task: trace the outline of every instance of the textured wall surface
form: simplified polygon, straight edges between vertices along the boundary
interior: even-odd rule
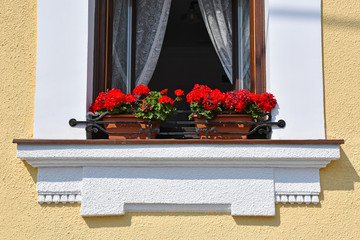
[[[129,214],[120,217],[82,218],[79,213],[80,205],[48,205],[42,206],[38,204],[35,184],[37,171],[16,158],[16,146],[10,142],[15,138],[32,138],[34,106],[36,49],[36,0],[2,0],[0,11],[0,90],[2,98],[0,108],[3,113],[0,146],[0,239],[286,239],[360,239],[360,130],[355,124],[359,124],[360,86],[360,0],[323,0],[324,72],[325,84],[326,128],[327,138],[344,138],[346,142],[342,147],[340,160],[332,163],[325,169],[321,170],[321,182],[323,191],[320,197],[321,204],[317,206],[278,205],[276,209],[276,217],[235,217],[225,214],[177,214],[143,213]]]

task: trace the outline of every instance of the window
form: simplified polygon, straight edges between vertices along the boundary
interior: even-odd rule
[[[95,11],[95,39],[94,68],[94,81],[93,96],[97,96],[99,92],[115,87],[129,92],[136,84],[154,82],[152,78],[159,56],[155,56],[156,60],[147,67],[147,73],[139,79],[139,69],[144,69],[144,61],[139,60],[142,56],[139,52],[147,53],[146,59],[151,53],[150,47],[136,43],[137,31],[149,31],[149,24],[144,27],[143,22],[147,20],[143,13],[152,10],[147,8],[146,1],[132,0],[97,0]],[[206,25],[208,32],[215,28],[206,17],[208,12],[212,10],[208,3],[221,5],[219,9],[228,9],[224,16],[229,18],[230,33],[232,46],[229,56],[221,57],[221,50],[217,52],[223,66],[231,64],[230,68],[224,67],[227,76],[230,80],[232,89],[247,88],[253,92],[265,92],[265,35],[264,0],[256,0],[201,1],[187,0],[189,1],[172,0],[167,32],[171,35],[172,16],[182,14],[182,21],[187,21],[186,10],[201,20],[205,19],[204,30]],[[161,22],[157,21],[155,17],[149,19],[154,21],[150,26],[155,28],[151,30],[158,35],[157,43],[151,45],[158,49],[163,43],[163,32],[159,32],[159,28],[166,29],[167,19],[166,13],[161,17],[161,11],[170,9],[170,1],[157,1],[157,6],[152,6],[154,13],[158,13],[158,18],[166,19]],[[242,69],[245,61],[249,62],[248,69]],[[212,38],[215,48],[221,46],[216,41]],[[180,13],[183,8],[182,6],[189,6],[184,12]],[[233,17],[228,17],[229,12]],[[165,36],[165,45],[167,36]]]
[[[273,129],[272,139],[325,139],[324,123],[322,63],[321,18],[321,1],[299,1],[277,0],[273,1],[251,1],[250,7],[263,5],[265,10],[263,14],[258,11],[252,11],[266,19],[266,24],[256,21],[256,17],[252,19],[251,28],[254,33],[254,26],[263,25],[255,29],[260,29],[266,26],[266,32],[261,32],[266,39],[266,90],[274,94],[280,104],[280,110],[273,112],[273,120],[286,119],[287,125],[285,129]],[[72,4],[59,0],[54,1],[39,1],[37,15],[37,52],[34,138],[41,139],[86,139],[86,133],[83,128],[72,128],[67,123],[72,117],[83,121],[92,101],[93,83],[93,53],[95,6],[95,0],[87,1],[77,1]],[[258,57],[253,56],[252,66],[263,66],[255,69],[264,74],[265,62],[260,60],[265,58],[263,48],[255,47],[258,51]],[[307,12],[316,13],[311,15],[297,14],[300,8]],[[94,79],[104,79],[104,74],[99,74]],[[259,79],[259,74],[252,74],[252,79]],[[265,45],[264,39],[258,36],[259,42]],[[260,34],[255,34],[251,37],[254,46],[254,39]],[[54,109],[54,105],[57,109],[49,114],[49,109]],[[95,25],[98,33],[100,25]],[[104,40],[104,35],[96,35]],[[105,1],[96,0],[98,4]],[[253,88],[260,88],[252,84]],[[299,112],[304,113],[299,117]],[[307,97],[303,97],[306,91]],[[96,66],[102,65],[95,63]]]
[[[131,144],[115,144],[105,140],[85,140],[85,130],[71,128],[67,123],[70,118],[84,119],[86,109],[87,78],[92,68],[87,65],[89,36],[93,36],[86,29],[92,29],[92,11],[88,11],[90,1],[74,1],[70,4],[64,0],[52,1],[38,1],[37,64],[34,139],[18,140],[18,157],[27,161],[34,167],[39,168],[37,186],[40,202],[52,203],[81,201],[81,215],[86,216],[102,216],[123,214],[127,211],[187,211],[191,212],[230,211],[235,215],[275,215],[275,203],[317,203],[320,190],[319,168],[325,167],[328,162],[340,157],[339,145],[344,141],[318,140],[302,141],[306,139],[325,139],[324,130],[321,43],[321,1],[290,1],[286,0],[268,1],[267,14],[268,37],[267,48],[272,50],[267,56],[272,67],[267,77],[271,89],[281,100],[281,111],[277,117],[287,119],[288,127],[273,135],[273,140],[245,142],[234,144],[224,141],[219,144],[195,144],[183,141],[179,144],[151,145],[138,142]],[[252,55],[252,65],[259,73],[252,71],[252,78],[256,80],[264,71],[264,49],[256,46],[265,41],[253,41],[259,34],[252,34],[253,51],[260,55]],[[313,14],[295,14],[299,9],[306,9]],[[184,186],[188,186],[194,194],[184,194]],[[222,192],[226,183],[233,191]],[[252,27],[257,26],[256,18],[252,18]],[[154,194],[153,187],[158,187],[158,194]],[[260,13],[251,4],[254,13]],[[65,140],[44,140],[40,139],[69,139]],[[218,198],[208,196],[215,193]],[[299,117],[299,112],[306,113]],[[257,85],[252,85],[256,91]],[[304,89],[307,95],[304,99]]]

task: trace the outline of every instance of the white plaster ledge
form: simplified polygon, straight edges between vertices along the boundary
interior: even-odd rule
[[[339,143],[329,144],[182,144],[89,144],[25,143],[17,142],[18,146],[17,156],[38,169],[37,190],[39,194],[39,203],[81,203],[81,215],[88,216],[122,215],[128,212],[229,212],[233,215],[260,216],[274,216],[276,203],[304,204],[318,204],[320,190],[319,168],[324,168],[330,161],[340,158]]]
[[[95,166],[122,167],[165,167],[169,166],[180,167],[292,167],[324,167],[332,160],[339,158],[339,145],[268,145],[264,144],[254,145],[209,145],[205,144],[191,145],[168,145],[164,144],[154,145],[92,145],[74,144],[70,145],[42,144],[18,144],[18,149],[17,156],[26,161],[34,167],[66,167],[70,166],[75,167]]]

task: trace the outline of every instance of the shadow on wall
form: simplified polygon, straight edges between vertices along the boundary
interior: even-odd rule
[[[35,184],[37,183],[37,177],[38,173],[37,168],[34,168],[29,164],[25,161],[22,161],[29,173],[32,179]]]
[[[213,216],[216,217],[226,216],[230,216],[230,214],[216,213],[153,213],[128,213],[124,216],[104,217],[87,217],[83,218],[85,222],[89,228],[109,228],[126,227],[131,226],[132,217],[142,216],[151,217],[209,217]],[[241,216],[237,217],[233,217],[233,219],[237,225],[242,226],[269,226],[276,227],[280,226],[281,222],[280,215],[280,207],[293,208],[320,208],[320,205],[289,205],[291,204],[281,205],[276,205],[275,216],[273,217]]]
[[[151,217],[208,217],[215,216],[219,217],[224,216],[230,216],[230,214],[216,213],[128,213],[123,216],[105,217],[87,217],[83,218],[85,222],[89,228],[109,228],[126,227],[131,226],[132,217],[142,216]],[[280,207],[276,205],[276,216],[272,217],[232,217],[237,225],[244,226],[280,226]]]
[[[290,19],[295,18],[307,20],[312,19],[317,19],[320,17],[317,11],[295,10],[284,9],[278,8],[271,8],[270,11],[271,15],[275,17],[282,18],[286,18]],[[323,10],[322,13],[322,18],[323,24],[327,26],[331,26],[349,28],[353,28],[360,29],[360,19],[348,17],[346,18],[335,16],[328,15],[324,15]]]
[[[343,191],[354,190],[354,182],[360,182],[360,178],[343,149],[341,147],[340,152],[340,159],[332,162],[325,168],[320,170],[320,179],[321,187],[322,191],[326,190],[335,191],[333,190]]]
[[[338,27],[349,28],[360,29],[360,19],[348,18],[341,18],[333,16],[323,16],[323,25],[329,27]]]
[[[97,217],[87,217],[83,218],[85,222],[88,226],[90,228],[110,228],[127,227],[131,226],[131,221],[133,214],[126,214],[122,216],[117,216]]]

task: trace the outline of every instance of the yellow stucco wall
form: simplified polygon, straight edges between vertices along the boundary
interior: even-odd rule
[[[360,239],[360,130],[358,126],[360,117],[360,0],[323,0],[324,28],[324,61],[326,120],[327,138],[345,139],[346,144],[342,146],[341,159],[332,163],[325,169],[321,170],[321,182],[323,191],[321,195],[321,206],[276,206],[276,217],[233,217],[227,214],[128,214],[120,217],[82,218],[79,213],[79,205],[40,206],[37,202],[36,183],[37,171],[20,160],[16,158],[16,145],[11,143],[13,138],[32,138],[34,106],[36,51],[36,0],[2,0],[0,10],[0,88],[1,98],[0,163],[0,239],[157,239],[338,239]]]

